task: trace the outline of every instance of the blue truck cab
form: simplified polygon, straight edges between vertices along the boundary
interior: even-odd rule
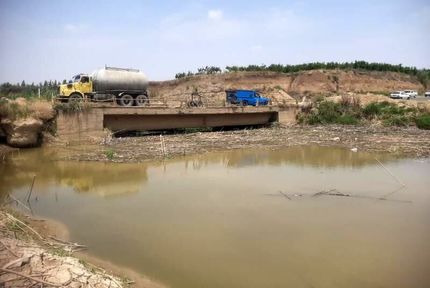
[[[261,106],[268,105],[270,99],[262,96],[256,91],[254,90],[226,90],[226,99],[227,103],[236,104],[238,104],[244,106],[250,105],[253,106]]]

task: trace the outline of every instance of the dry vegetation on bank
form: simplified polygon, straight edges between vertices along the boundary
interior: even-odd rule
[[[415,106],[411,103],[396,102],[390,101],[373,101],[366,104],[361,104],[361,97],[357,96],[353,96],[343,95],[343,96],[328,100],[324,98],[317,99],[300,112],[297,118],[298,123],[314,125],[317,124],[344,124],[349,125],[374,123],[379,122],[386,126],[397,126],[406,127],[414,125],[420,129],[430,130],[430,107],[425,103],[418,103],[422,105]]]
[[[162,135],[154,135],[139,137],[111,138],[103,140],[103,144],[90,147],[70,146],[66,148],[63,159],[86,161],[139,162],[149,160],[160,159],[213,151],[222,151],[234,149],[278,149],[291,146],[308,145],[335,146],[349,149],[356,148],[360,151],[379,152],[387,152],[394,153],[400,156],[417,157],[430,157],[430,130],[421,130],[414,127],[405,128],[401,127],[386,127],[380,124],[375,124],[370,126],[356,125],[344,125],[286,126],[278,125],[268,128],[236,130],[231,131],[182,133]],[[57,145],[62,150],[64,142]]]
[[[35,226],[40,228],[44,225],[43,220],[37,220],[23,217],[15,212],[10,211],[3,206],[0,211],[0,287],[97,287],[101,288],[107,287],[116,288],[128,286],[124,280],[111,275],[102,269],[80,260],[71,255],[76,251],[86,247],[75,243],[70,243],[59,239],[51,235],[45,236],[43,232],[37,232]]]
[[[52,102],[46,101],[36,100],[38,99],[26,100],[25,98],[19,97],[18,99],[12,100],[5,98],[0,98],[0,118],[7,118],[13,120],[22,118],[26,118],[30,117],[42,120],[50,120],[55,116],[55,112],[52,107]]]
[[[0,140],[13,147],[33,147],[39,145],[42,141],[42,133],[45,131],[52,134],[55,130],[55,125],[54,120],[56,113],[52,106],[51,102],[36,100],[27,100],[23,98],[19,98],[12,100],[4,98],[0,98]],[[0,154],[3,149],[0,149]]]

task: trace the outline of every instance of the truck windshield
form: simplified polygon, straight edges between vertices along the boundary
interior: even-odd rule
[[[72,82],[76,82],[74,83],[79,82],[80,78],[80,75],[77,75],[72,78]]]

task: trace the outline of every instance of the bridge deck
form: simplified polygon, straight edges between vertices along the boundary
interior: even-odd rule
[[[112,131],[125,130],[136,130],[140,131],[151,130],[157,130],[181,128],[193,128],[256,125],[260,125],[278,121],[278,116],[279,108],[276,106],[263,106],[255,107],[251,106],[243,107],[238,106],[224,107],[173,108],[153,107],[128,107],[101,105],[94,105],[91,109],[77,114],[72,114],[60,113],[57,122],[57,132],[59,136],[74,133],[94,135],[95,132],[101,132],[106,128]]]
[[[215,127],[230,126],[253,125],[260,125],[276,121],[278,109],[275,107],[230,107],[208,108],[164,108],[121,107],[103,108],[104,121],[103,126],[113,131],[122,130],[156,130],[182,128],[192,128]]]
[[[170,115],[183,114],[225,114],[248,113],[254,113],[277,112],[280,110],[277,106],[260,106],[256,107],[252,106],[240,107],[242,106],[216,107],[206,107],[184,108],[153,107],[150,106],[146,107],[132,107],[110,106],[95,106],[91,108],[94,110],[102,109],[104,115],[165,115],[172,114]]]

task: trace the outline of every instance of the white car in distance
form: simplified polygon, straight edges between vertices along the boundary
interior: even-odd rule
[[[411,96],[407,94],[403,91],[395,91],[390,94],[390,98],[395,99],[403,99],[408,100],[412,97]]]
[[[416,98],[418,95],[417,91],[413,90],[404,90],[403,92],[408,95],[412,98]]]

